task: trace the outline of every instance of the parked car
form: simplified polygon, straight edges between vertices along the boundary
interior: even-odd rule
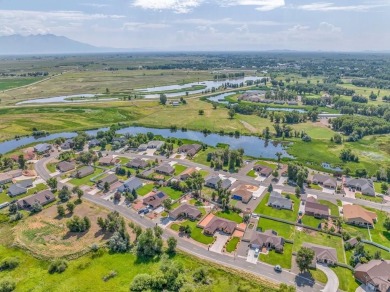
[[[275,271],[280,273],[281,271],[282,273],[282,269],[280,265],[276,265],[274,268]]]
[[[255,255],[258,256],[259,254],[259,249],[257,247],[255,250]]]

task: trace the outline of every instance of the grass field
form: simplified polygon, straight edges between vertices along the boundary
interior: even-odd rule
[[[159,190],[167,194],[172,200],[176,200],[180,198],[183,194],[183,192],[181,191],[175,190],[170,187],[163,187],[159,189]]]
[[[264,218],[260,218],[259,222],[258,223],[258,227],[259,229],[260,227],[263,232],[269,229],[271,229],[277,232],[279,236],[292,240],[294,237],[295,230],[295,226],[293,225],[287,224],[272,220]]]
[[[274,208],[267,205],[269,199],[270,193],[267,193],[256,208],[254,212],[254,213],[258,214],[262,214],[276,218],[278,218],[286,220],[293,222],[295,222],[298,216],[299,203],[299,199],[294,195],[290,194],[290,198],[293,202],[293,210],[277,209]]]
[[[334,216],[339,216],[339,210],[338,206],[326,200],[319,200],[319,204],[320,203],[324,205],[327,205],[329,208],[331,212],[331,215]]]
[[[277,168],[277,164],[268,162],[269,161],[259,160],[258,162],[257,160],[255,164],[257,165],[261,165],[271,168],[272,170],[276,170]]]
[[[229,211],[218,211],[215,215],[219,217],[227,219],[238,223],[242,223],[243,222],[243,218],[237,213],[233,211],[227,210]]]
[[[23,86],[36,82],[42,79],[43,78],[1,78],[0,81],[0,91],[2,91],[6,90]]]
[[[313,227],[318,228],[319,228],[319,224],[323,221],[320,219],[318,219],[312,216],[306,215],[305,214],[302,218],[302,224]]]
[[[230,239],[226,246],[226,251],[230,253],[231,252],[233,252],[236,248],[240,240],[240,238],[236,237],[234,237]]]
[[[142,187],[137,190],[137,194],[140,196],[144,196],[152,191],[155,187],[156,186],[152,183],[148,184],[146,184],[142,186]]]
[[[259,260],[266,263],[273,265],[280,265],[282,268],[289,269],[291,268],[292,254],[293,244],[287,243],[285,243],[283,253],[278,253],[273,250],[269,251],[269,253],[267,254],[260,254],[259,256]]]
[[[94,184],[90,179],[103,173],[104,171],[103,169],[99,168],[95,168],[95,169],[94,173],[85,177],[80,179],[76,178],[73,178],[68,182],[73,185],[78,186],[84,185],[93,186]]]
[[[353,237],[360,237],[363,239],[369,240],[370,239],[367,228],[350,225],[343,223],[342,225],[342,229],[347,232]]]
[[[254,171],[253,169],[249,171],[246,175],[250,177],[255,178],[257,177],[257,175],[255,171],[255,169]]]
[[[378,217],[376,225],[375,223],[375,228],[371,229],[370,231],[372,239],[372,241],[379,243],[385,246],[390,247],[390,231],[386,231],[384,227],[383,226],[385,219],[390,215],[385,212],[367,208],[371,211],[376,212],[376,213]]]
[[[187,167],[183,165],[179,164],[176,164],[173,166],[175,170],[175,173],[173,174],[178,175],[180,174],[187,169]]]
[[[46,168],[48,169],[50,173],[52,173],[56,172],[56,163],[48,163],[47,165],[46,163]]]
[[[331,269],[335,272],[339,279],[339,289],[349,292],[354,292],[360,285],[355,279],[352,272],[348,269],[341,267],[332,267]]]

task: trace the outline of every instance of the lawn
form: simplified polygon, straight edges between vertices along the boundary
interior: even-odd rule
[[[80,179],[76,178],[72,178],[69,182],[71,184],[77,186],[85,185],[89,186],[93,186],[95,184],[91,181],[90,181],[91,179],[103,173],[104,171],[103,169],[99,168],[95,168],[95,169],[94,173],[85,177]]]
[[[139,196],[144,196],[152,191],[155,187],[156,186],[152,183],[148,184],[145,184],[140,188],[136,191]]]
[[[202,150],[197,153],[193,158],[192,160],[193,162],[201,164],[206,166],[210,166],[210,162],[207,161],[207,157],[208,153],[211,153],[215,151],[215,148],[213,147],[209,147],[205,150]]]
[[[390,231],[386,231],[384,227],[383,228],[383,224],[387,216],[389,216],[386,212],[382,211],[374,210],[375,209],[365,208],[376,213],[378,217],[377,223],[375,224],[375,228],[371,229],[370,231],[372,239],[375,242],[390,248]]]
[[[336,248],[337,252],[338,261],[344,263],[345,263],[344,256],[344,250],[342,247],[342,238],[334,236],[320,232],[310,231],[305,229],[302,231],[296,231],[294,238],[294,244],[293,251],[296,252],[300,249],[303,243],[311,243],[328,247]]]
[[[305,214],[302,218],[302,224],[313,227],[318,228],[319,228],[319,224],[323,221],[320,219],[318,219],[312,216],[306,215]]]
[[[56,172],[56,163],[49,163],[45,165],[47,166],[46,167],[50,173],[52,173]]]
[[[360,237],[363,239],[367,240],[371,239],[369,237],[367,228],[363,227],[360,227],[343,223],[342,225],[342,229],[347,232],[352,236],[350,237]]]
[[[257,165],[261,165],[271,168],[272,170],[276,170],[277,168],[277,164],[271,163],[263,160],[259,160],[258,162],[257,160],[255,164]]]
[[[322,188],[320,185],[312,183],[313,184],[310,184],[309,188],[312,189],[316,190],[320,190],[321,192]]]
[[[288,224],[268,219],[264,218],[260,218],[258,224],[258,228],[260,228],[263,232],[269,229],[271,229],[275,231],[281,236],[287,239],[293,240],[292,239],[294,238],[295,226],[293,225]]]
[[[279,265],[283,268],[286,269],[290,269],[291,267],[292,255],[293,244],[287,243],[286,242],[284,246],[284,250],[283,254],[275,252],[274,250],[270,250],[268,254],[260,254],[259,256],[259,260],[266,263],[273,265]]]
[[[23,197],[31,195],[41,191],[44,190],[48,189],[48,186],[42,183],[38,184],[35,187],[28,189],[27,193],[24,195],[16,197],[19,199]]]
[[[199,172],[204,179],[208,174],[208,172],[204,170],[200,170]]]
[[[324,283],[326,283],[328,279],[327,278],[326,274],[322,271],[318,269],[310,269],[309,271],[313,278],[314,279],[319,282]]]
[[[187,169],[187,167],[183,165],[179,164],[176,164],[173,166],[175,170],[175,173],[174,173],[176,176],[180,174]]]
[[[48,271],[49,262],[37,259],[18,249],[0,246],[0,259],[11,257],[16,257],[20,259],[21,263],[15,270],[2,272],[2,279],[12,279],[16,284],[16,291],[73,291],[76,286],[78,291],[129,291],[130,284],[136,275],[144,273],[154,275],[159,274],[160,262],[158,259],[149,260],[137,259],[133,253],[128,253],[110,254],[104,251],[101,256],[93,257],[89,255],[68,262],[68,269],[64,272],[60,274],[49,274]],[[192,275],[194,270],[203,267],[207,270],[207,274],[211,281],[207,287],[214,291],[220,291],[237,290],[245,286],[250,291],[255,291],[260,289],[266,291],[277,291],[272,288],[265,287],[253,278],[240,277],[239,274],[225,270],[223,267],[210,264],[204,261],[188,255],[178,253],[170,259],[183,265],[185,272],[181,274],[184,282],[190,284],[197,291],[203,290],[203,285],[194,282]],[[116,270],[117,276],[106,282],[101,279],[109,273]]]
[[[176,190],[170,187],[163,187],[159,189],[161,191],[168,195],[172,200],[176,200],[183,196],[183,192],[178,190]]]
[[[254,213],[258,214],[262,214],[276,218],[278,218],[286,220],[293,222],[295,222],[297,219],[299,207],[299,199],[294,195],[290,194],[290,198],[293,202],[293,210],[289,210],[281,209],[281,210],[273,208],[267,205],[269,199],[270,193],[267,193],[256,208],[254,212]]]
[[[324,205],[327,205],[329,208],[331,212],[331,215],[334,216],[339,216],[339,210],[338,206],[326,200],[319,200],[320,203]]]
[[[231,252],[235,251],[236,248],[240,240],[240,238],[238,237],[234,237],[230,239],[226,246],[226,251],[230,253]]]
[[[250,177],[256,178],[257,176],[256,171],[255,173],[255,169],[254,171],[253,169],[249,171],[246,175]]]
[[[383,199],[380,197],[375,196],[377,197],[375,197],[364,195],[360,193],[355,193],[355,197],[359,199],[361,199],[374,202],[378,203],[382,203]]]
[[[173,224],[171,225],[171,229],[177,231],[179,230],[180,225],[184,226],[189,225],[191,229],[191,238],[196,241],[206,245],[211,244],[214,242],[214,237],[203,234],[203,229],[196,226],[198,222],[194,221],[187,220],[185,221],[184,221],[179,224]]]
[[[353,274],[349,269],[341,267],[331,267],[331,269],[335,272],[339,279],[339,289],[349,292],[353,292],[361,285],[354,279]]]
[[[243,218],[236,212],[229,210],[225,211],[218,211],[215,215],[219,217],[227,219],[238,223],[242,223],[243,222]]]
[[[119,157],[120,161],[120,164],[124,165],[128,163],[130,160],[129,158],[125,157]]]

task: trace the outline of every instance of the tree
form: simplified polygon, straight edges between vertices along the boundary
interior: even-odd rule
[[[62,205],[58,205],[57,208],[57,212],[59,217],[64,217],[65,215],[65,209]]]
[[[168,247],[167,252],[173,254],[171,253],[175,253],[176,249],[177,242],[176,238],[172,237],[170,237],[167,239],[167,243]]]
[[[68,220],[66,224],[70,232],[83,232],[87,231],[90,227],[91,226],[90,219],[87,217],[81,218],[77,216],[74,216],[72,219]]]
[[[16,213],[18,211],[18,207],[16,203],[13,203],[9,205],[9,214],[11,214],[11,215]]]
[[[381,187],[381,189],[384,195],[388,190],[388,186],[386,182],[382,182]]]
[[[75,204],[71,202],[68,202],[66,205],[67,210],[71,213],[73,213],[73,212],[75,208]]]
[[[302,248],[298,251],[296,258],[296,262],[301,273],[308,270],[313,260],[315,255],[313,250],[309,248],[304,247],[300,247]]]
[[[200,115],[204,115],[204,110],[202,109],[198,111],[199,116]]]
[[[277,159],[278,163],[279,163],[283,154],[281,152],[277,152],[275,155],[277,156]]]
[[[274,170],[272,173],[272,175],[274,178],[275,180],[277,178],[279,174],[277,170]]]
[[[167,96],[164,94],[160,94],[160,102],[162,105],[166,105],[167,100]]]
[[[58,195],[58,198],[63,202],[65,202],[69,200],[71,195],[71,193],[67,186],[63,186],[63,187],[60,191]]]
[[[212,105],[214,110],[217,109],[218,104],[215,102],[213,102]]]
[[[295,194],[298,198],[300,196],[301,192],[301,188],[298,186],[296,186],[295,190]]]
[[[105,182],[103,187],[105,192],[108,192],[110,188],[110,186],[108,182]]]
[[[273,187],[271,183],[268,187],[267,191],[270,193],[273,191]]]
[[[154,229],[149,228],[139,236],[137,243],[137,249],[136,247],[137,256],[144,257],[152,257],[161,253],[163,244],[161,237],[156,235],[156,231],[159,232],[158,229]]]
[[[24,159],[24,155],[22,154],[18,156],[18,163],[21,169],[24,169],[25,168],[26,160]]]
[[[41,204],[38,202],[36,202],[32,204],[31,209],[31,213],[33,214],[41,212],[43,208]]]
[[[390,217],[387,217],[384,222],[383,225],[384,228],[388,231],[390,231]]]
[[[228,111],[228,115],[230,119],[233,119],[235,115],[235,111],[234,108],[232,108]]]
[[[56,190],[57,188],[58,182],[56,178],[54,177],[53,177],[47,180],[47,182],[48,186],[52,189],[50,190]]]
[[[172,200],[169,198],[163,201],[163,205],[166,211],[167,209],[167,211],[171,210],[172,206]]]
[[[62,259],[58,259],[54,261],[49,265],[48,272],[51,274],[57,273],[61,273],[63,272],[67,269],[68,265],[67,261]]]
[[[7,279],[0,281],[0,292],[11,292],[15,290],[16,286],[16,284],[12,281]]]

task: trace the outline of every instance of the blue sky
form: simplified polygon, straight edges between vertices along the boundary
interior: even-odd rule
[[[23,34],[45,34],[50,33],[64,36],[93,45],[108,47],[174,51],[179,50],[249,50],[253,51],[277,49],[338,51],[390,50],[390,0],[212,0],[68,0],[64,1],[50,0],[0,0],[0,35]]]

